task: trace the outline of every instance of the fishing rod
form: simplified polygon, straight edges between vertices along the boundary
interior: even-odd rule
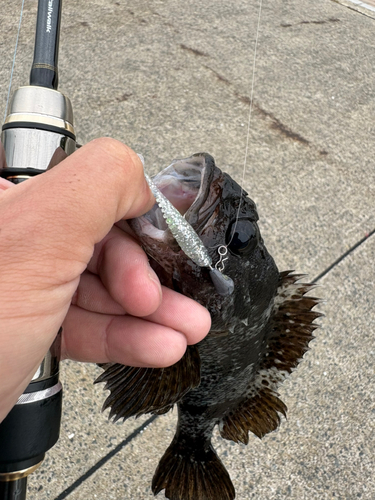
[[[57,90],[58,82],[58,71],[57,67],[62,4],[62,0],[38,0],[34,53],[29,85],[21,87],[15,91],[3,124],[1,138],[5,151],[6,163],[0,171],[0,176],[16,184],[42,173],[76,150],[76,143],[71,102],[67,97]],[[27,492],[27,477],[40,466],[46,453],[59,439],[62,405],[62,387],[59,381],[59,372],[61,328],[56,338],[31,381],[11,411],[0,425],[0,500],[25,500]]]

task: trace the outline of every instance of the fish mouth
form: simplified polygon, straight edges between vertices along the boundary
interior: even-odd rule
[[[154,183],[161,192],[195,229],[200,218],[198,213],[207,200],[215,166],[213,158],[206,153],[198,153],[188,158],[175,160],[166,168],[153,177]],[[158,205],[156,203],[150,211],[137,219],[139,224],[137,233],[141,233],[150,237],[155,240],[164,241],[170,238],[171,235],[166,222]]]

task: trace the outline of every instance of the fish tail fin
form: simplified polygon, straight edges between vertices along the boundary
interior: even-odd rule
[[[165,488],[165,497],[171,500],[233,500],[235,496],[235,490],[229,475],[226,469],[214,450],[210,442],[201,440],[198,446],[193,449],[191,441],[188,446],[185,439],[181,440],[176,436],[160,461],[152,481],[152,490],[155,496]],[[198,445],[198,440],[193,442]]]

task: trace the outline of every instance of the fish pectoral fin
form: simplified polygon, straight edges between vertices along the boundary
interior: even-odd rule
[[[219,424],[219,429],[221,436],[225,439],[231,440],[237,443],[241,442],[247,445],[249,440],[248,433],[250,431],[260,438],[264,437],[266,434],[275,430],[279,427],[281,420],[280,415],[286,416],[287,407],[278,397],[276,393],[268,388],[262,388],[256,396],[248,398],[241,402],[237,408],[229,413]]]
[[[166,368],[141,368],[109,363],[98,365],[105,370],[93,383],[105,382],[105,386],[110,392],[103,405],[103,410],[110,408],[109,419],[116,421],[121,418],[126,419],[133,416],[138,416],[149,413],[165,413],[188,392],[200,384],[200,358],[196,346],[188,346],[184,356],[175,364]]]
[[[205,439],[184,441],[176,436],[160,461],[152,481],[152,490],[155,496],[164,489],[166,498],[173,500],[233,500],[235,496],[235,490],[229,475],[223,464],[210,443],[207,443]]]

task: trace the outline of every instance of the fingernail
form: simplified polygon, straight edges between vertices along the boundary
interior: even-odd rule
[[[162,296],[162,291],[160,281],[157,275],[150,265],[149,266],[148,275],[151,281],[152,281],[157,284],[159,292],[160,298],[161,300]]]

